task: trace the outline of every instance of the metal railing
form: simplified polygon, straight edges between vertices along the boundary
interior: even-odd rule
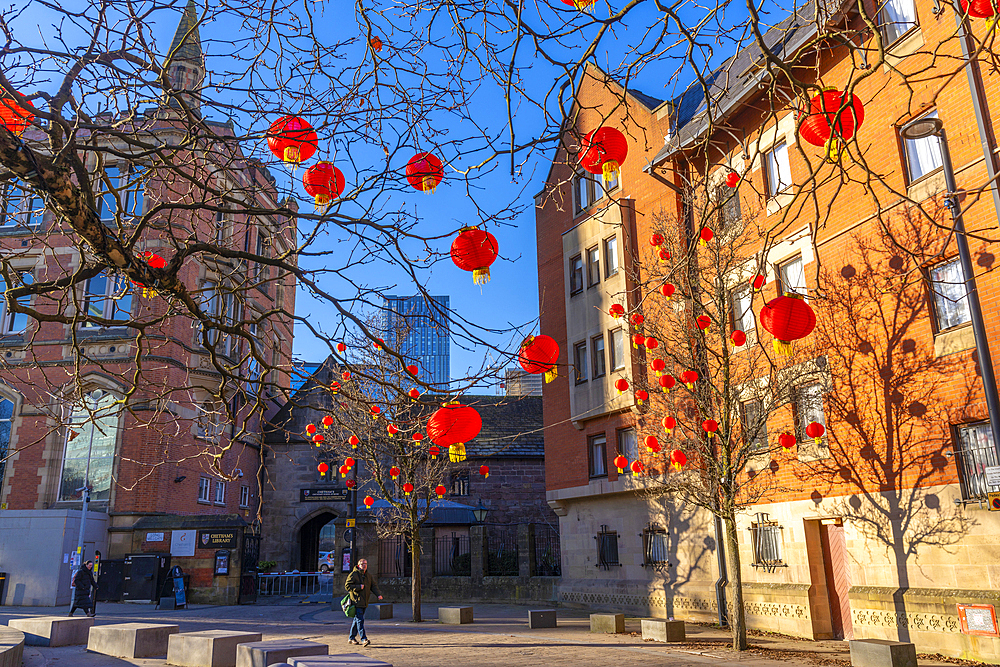
[[[988,424],[975,424],[959,430],[960,447],[955,451],[964,501],[986,501],[989,492],[1000,491],[1000,487],[995,487],[987,484],[985,473],[987,467],[998,465],[997,454],[993,444]]]
[[[518,525],[488,525],[486,530],[487,534],[487,552],[484,564],[484,574],[488,576],[515,576],[519,575],[518,544]]]
[[[437,536],[434,540],[434,576],[471,576],[471,557],[469,536],[453,533],[449,536]]]
[[[324,594],[333,592],[333,574],[315,572],[311,573],[282,572],[280,573],[257,573],[257,597],[272,596],[287,596]]]
[[[411,577],[412,569],[411,555],[408,541],[401,535],[396,535],[379,539],[379,577]]]
[[[536,524],[534,531],[534,541],[536,576],[561,576],[560,540],[558,531],[548,524]]]

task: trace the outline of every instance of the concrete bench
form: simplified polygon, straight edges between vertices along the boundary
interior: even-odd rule
[[[641,619],[641,635],[643,640],[650,640],[664,642],[681,642],[685,640],[685,627],[683,621],[675,620],[653,619]]]
[[[465,607],[440,607],[438,610],[438,619],[440,624],[466,624],[473,623],[473,607],[469,606]]]
[[[553,628],[557,627],[556,610],[528,610],[528,621],[529,629],[546,628]]]
[[[290,658],[287,663],[293,667],[392,667],[392,664],[369,657],[361,654],[353,653],[349,654]]]
[[[625,627],[624,614],[612,614],[600,613],[590,615],[590,631],[604,633],[625,633]]]
[[[237,644],[262,641],[262,634],[220,630],[203,631],[173,634],[169,638],[166,663],[185,667],[236,667]]]
[[[8,622],[8,626],[24,632],[26,645],[52,647],[87,644],[90,630],[94,623],[94,618],[83,616],[78,617],[56,616],[43,616],[30,618],[13,619]]]
[[[22,631],[11,628],[0,626],[0,667],[22,667],[25,637]]]
[[[915,645],[911,643],[877,639],[850,640],[850,648],[851,664],[855,667],[917,667]]]
[[[169,635],[179,632],[179,625],[143,623],[125,623],[119,624],[96,626],[90,628],[87,650],[115,657],[126,658],[139,658],[164,656],[167,652]]]
[[[379,603],[377,604],[370,605],[370,608],[374,608],[375,612],[371,616],[372,619],[377,620],[393,619],[393,603]],[[366,611],[366,613],[366,620],[370,617]]]
[[[308,656],[324,656],[329,654],[329,648],[327,644],[298,639],[283,639],[277,640],[243,643],[237,645],[237,654],[236,667],[267,667],[276,663],[287,662],[289,658]]]

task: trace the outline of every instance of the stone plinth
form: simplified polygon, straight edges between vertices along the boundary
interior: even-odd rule
[[[371,609],[375,609],[376,613],[372,614],[371,618],[374,620],[378,620],[393,619],[393,603],[379,603],[368,606]],[[366,621],[369,618],[366,612]]]
[[[685,629],[683,621],[675,620],[651,619],[641,619],[641,635],[643,640],[650,640],[664,642],[680,642],[685,640]]]
[[[625,633],[625,627],[624,614],[590,614],[590,620],[591,632],[612,633]]]
[[[13,619],[8,622],[8,626],[24,632],[26,645],[52,647],[74,645],[84,645],[88,643],[90,629],[94,624],[94,618],[83,616],[78,617],[56,616],[44,616],[31,618]]]
[[[169,638],[167,654],[167,663],[184,667],[236,667],[237,645],[242,643],[261,642],[262,634],[220,630],[209,630],[195,632],[173,634]]]
[[[361,654],[353,653],[347,654],[294,658],[290,658],[287,663],[294,667],[392,667],[392,664],[369,657]]]
[[[917,667],[915,645],[911,643],[877,639],[850,640],[850,648],[851,662],[854,667]]]
[[[469,606],[465,607],[440,607],[438,610],[439,623],[446,624],[468,624],[473,623],[473,607]]]
[[[126,623],[97,626],[90,628],[87,650],[115,657],[128,658],[161,657],[167,653],[169,635],[179,633],[178,625],[142,623]]]
[[[25,639],[22,631],[7,627],[0,626],[0,667],[22,667],[24,644]]]
[[[265,667],[277,663],[288,662],[289,658],[308,656],[326,656],[329,652],[328,645],[301,639],[283,639],[278,640],[244,643],[238,644],[236,667]]]
[[[553,628],[557,627],[556,610],[528,610],[528,619],[529,629],[546,628]]]

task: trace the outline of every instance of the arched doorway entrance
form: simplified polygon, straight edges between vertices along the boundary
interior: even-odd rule
[[[332,522],[340,515],[330,510],[322,510],[300,526],[299,533],[299,570],[305,572],[319,571],[319,564],[320,552],[336,551],[336,527]]]

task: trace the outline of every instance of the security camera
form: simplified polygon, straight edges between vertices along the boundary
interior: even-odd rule
[[[243,472],[241,469],[237,468],[236,471],[237,476],[241,478],[244,476]]]

